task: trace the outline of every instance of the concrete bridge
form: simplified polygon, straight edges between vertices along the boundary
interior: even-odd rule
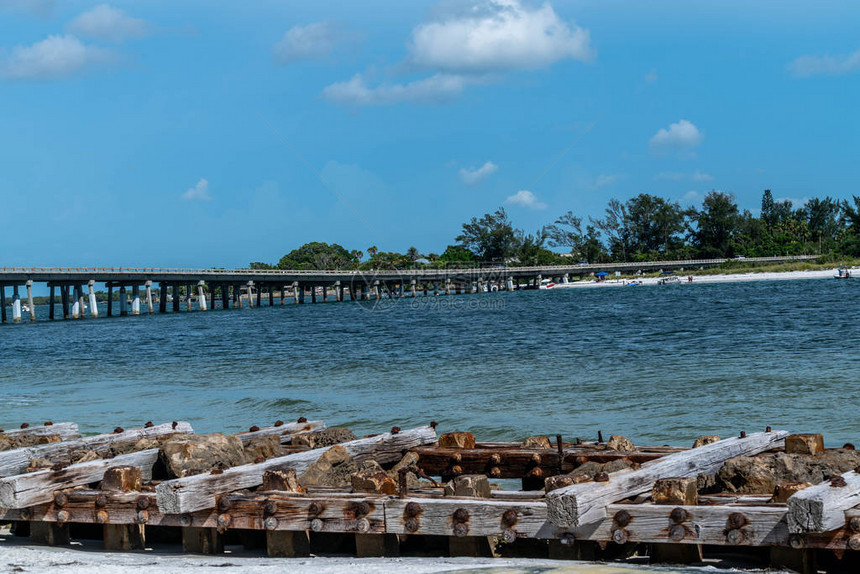
[[[687,260],[557,266],[519,267],[502,266],[463,268],[380,270],[321,270],[305,271],[283,270],[89,267],[70,268],[58,267],[0,267],[0,305],[3,323],[7,322],[7,288],[11,288],[11,313],[13,322],[22,322],[24,311],[20,293],[25,290],[29,321],[36,321],[32,288],[35,283],[45,283],[49,289],[49,319],[54,320],[57,290],[64,319],[86,317],[87,304],[91,318],[99,315],[95,284],[104,284],[107,291],[107,316],[114,315],[113,289],[119,290],[119,316],[140,314],[142,304],[148,313],[167,312],[168,302],[174,312],[180,311],[184,297],[186,310],[193,310],[195,299],[199,310],[214,308],[219,300],[221,309],[242,308],[244,299],[249,307],[262,306],[264,293],[272,307],[277,293],[282,306],[289,296],[297,304],[304,303],[308,292],[312,303],[329,300],[333,291],[335,301],[343,301],[346,294],[353,300],[367,300],[432,294],[456,294],[536,288],[544,277],[563,282],[572,276],[584,277],[598,272],[634,274],[670,270],[702,269],[726,263],[726,259]],[[810,259],[817,256],[750,258],[746,262],[773,263]]]

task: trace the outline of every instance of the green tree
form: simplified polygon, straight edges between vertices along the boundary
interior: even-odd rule
[[[429,259],[432,261],[438,261],[439,263],[448,265],[453,264],[474,263],[477,259],[474,253],[468,249],[458,245],[448,245],[445,251],[434,259]]]
[[[413,262],[423,257],[416,247],[413,246],[407,249],[406,256]]]
[[[251,262],[248,268],[255,270],[269,270],[277,268],[269,263],[261,262]]]
[[[355,268],[358,262],[354,255],[338,244],[329,244],[322,242],[312,242],[303,245],[282,257],[277,267],[281,269],[309,270],[342,269]]]
[[[819,254],[823,253],[825,242],[831,248],[837,239],[837,235],[841,230],[841,219],[842,207],[839,202],[829,197],[823,199],[813,198],[808,200],[804,207],[807,220],[807,224],[812,240],[818,243],[818,250]]]
[[[505,210],[500,207],[496,212],[486,214],[480,219],[473,217],[470,222],[462,224],[462,233],[455,238],[461,247],[468,249],[477,255],[480,260],[487,261],[503,262],[512,255],[516,246],[516,234]]]
[[[738,227],[739,210],[732,195],[716,191],[712,191],[704,198],[702,210],[696,214],[696,229],[694,233],[694,241],[700,255],[709,258],[716,258],[731,257],[733,253],[733,239]]]
[[[606,209],[604,218],[592,220],[592,224],[606,235],[608,243],[608,247],[614,259],[622,261],[627,261],[631,245],[631,233],[626,205],[618,200],[613,198]]]
[[[582,230],[582,218],[575,216],[574,211],[569,211],[557,219],[553,224],[546,227],[545,233],[548,243],[551,247],[564,247],[568,248],[570,252],[576,256],[580,255],[583,247],[584,237]]]
[[[771,190],[767,189],[763,192],[761,204],[761,219],[764,223],[768,231],[771,231],[776,224],[775,209],[774,201]]]

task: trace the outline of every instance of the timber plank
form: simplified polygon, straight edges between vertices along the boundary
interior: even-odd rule
[[[63,440],[67,440],[81,437],[77,423],[71,422],[65,423],[57,423],[45,426],[43,425],[25,428],[26,429],[9,429],[5,430],[4,435],[12,437],[16,437],[32,435],[37,436],[41,436],[58,435]]]
[[[842,527],[845,523],[845,512],[860,504],[860,474],[852,470],[845,473],[831,481],[826,481],[799,491],[788,498],[788,525],[791,532],[796,533],[812,532],[817,533],[829,531]]]
[[[280,435],[280,439],[281,443],[289,443],[293,435],[302,433],[319,431],[324,430],[326,426],[323,421],[309,421],[304,423],[289,423],[278,426],[262,428],[256,431],[247,431],[239,433],[235,435],[245,444],[259,437],[263,437]]]

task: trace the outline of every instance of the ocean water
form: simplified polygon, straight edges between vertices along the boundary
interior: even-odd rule
[[[277,306],[105,319],[69,321],[47,321],[47,307],[40,307],[36,324],[0,325],[0,428],[15,428],[23,422],[76,421],[87,434],[137,426],[147,421],[189,420],[198,432],[236,431],[302,416],[352,428],[358,434],[439,422],[439,431],[472,430],[480,440],[517,440],[533,434],[561,434],[567,439],[623,434],[639,444],[688,444],[701,434],[733,435],[771,427],[798,432],[822,432],[829,447],[860,441],[860,323],[857,319],[860,281],[801,280],[650,287],[532,291],[380,301],[381,305],[352,302]]]

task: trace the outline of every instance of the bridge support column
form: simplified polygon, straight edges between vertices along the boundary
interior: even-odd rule
[[[14,285],[13,289],[12,312],[13,322],[17,323],[21,322],[21,306],[19,293],[19,289],[18,285]]]
[[[136,284],[132,286],[132,302],[131,315],[140,315],[140,299],[139,286]]]
[[[343,287],[340,281],[336,281],[334,285],[336,300],[338,302],[342,302],[343,300]]]
[[[509,292],[514,290],[514,283],[512,278],[508,278],[506,282],[506,288]]]
[[[145,292],[146,296],[148,313],[152,315],[154,311],[154,307],[152,293],[152,281],[145,281]]]
[[[99,314],[97,300],[94,291],[94,287],[95,281],[91,279],[88,283],[88,295],[90,311],[91,318],[98,318]]]
[[[0,285],[0,322],[5,323],[7,322],[6,297],[5,285]]]
[[[166,283],[162,282],[159,285],[159,313],[166,313],[167,303],[168,287]]]
[[[286,285],[281,285],[280,288],[280,305],[283,306],[285,305],[286,295]]]
[[[79,291],[80,287],[78,285],[74,285],[71,289],[71,297],[72,301],[71,316],[72,319],[79,319],[81,311],[81,299],[79,295]]]
[[[417,285],[417,281],[413,278],[410,282],[410,293],[412,298],[415,298],[416,296]]]
[[[256,290],[256,306],[259,307],[261,306],[262,286],[261,284]]]
[[[107,311],[107,316],[110,317],[112,316],[113,306],[113,284],[109,283],[107,285],[108,292]],[[66,304],[64,301],[64,307]]]
[[[86,299],[84,295],[83,284],[78,284],[76,293],[79,305],[81,319],[86,318]]]
[[[179,284],[172,284],[172,308],[173,312],[180,312],[180,303]]]
[[[201,311],[208,311],[207,299],[204,289],[205,283],[203,280],[199,281],[197,286],[198,292],[198,305]],[[214,296],[213,298],[213,304],[214,302]]]
[[[305,302],[306,290],[306,286],[303,284],[298,284],[297,282],[298,296],[298,303],[300,304],[304,304]]]
[[[121,285],[119,289],[119,298],[120,316],[128,316],[128,308],[127,291],[125,285]]]
[[[55,304],[55,285],[49,285],[49,320],[54,320],[55,316],[55,312],[54,308]]]
[[[312,284],[311,284],[310,288],[311,296],[311,301],[314,305],[317,301],[316,290],[316,285]]]
[[[423,293],[424,297],[427,297],[429,294],[428,285],[425,281],[425,283],[423,283]]]
[[[221,283],[220,285],[222,304],[222,309],[229,309],[230,306],[229,287],[227,284]]]
[[[252,281],[248,281],[247,283],[248,303],[249,308],[253,308],[254,306],[253,293],[254,282]]]
[[[274,306],[274,285],[270,283],[268,286],[268,290],[269,306],[272,307]]]
[[[26,283],[26,287],[30,320],[30,322],[34,322],[36,320],[35,313],[35,307],[33,299],[32,290],[32,280],[28,280]]]
[[[186,312],[189,312],[193,311],[193,297],[194,289],[191,284],[186,284]]]

